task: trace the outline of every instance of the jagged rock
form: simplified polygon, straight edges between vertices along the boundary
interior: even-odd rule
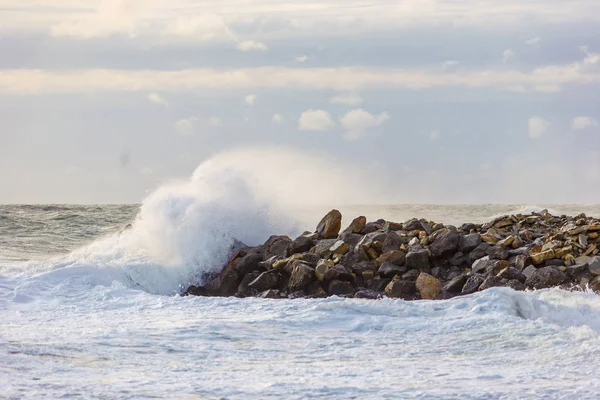
[[[279,290],[275,289],[269,289],[259,294],[257,297],[261,298],[270,299],[280,299],[283,297],[282,296]]]
[[[477,229],[477,227],[475,224],[471,223],[463,223],[460,228],[462,232],[467,232],[467,233],[473,230]],[[477,237],[479,237],[478,233],[477,235],[476,233]],[[477,246],[476,244],[473,248]],[[467,251],[469,251],[468,249]]]
[[[408,231],[420,230],[421,231],[427,231],[427,230],[431,231],[431,229],[428,224],[424,224],[421,220],[413,219],[408,221],[403,224],[403,230]],[[427,226],[427,229],[424,227]]]
[[[433,242],[430,247],[431,256],[435,258],[444,256],[445,255],[456,252],[459,246],[460,236],[457,231],[453,230],[448,230],[448,232],[443,233],[437,236]]]
[[[489,244],[485,243],[481,243],[481,244],[477,246],[474,250],[471,251],[468,258],[469,262],[472,263],[478,259],[479,259],[487,255],[487,250],[490,246]]]
[[[331,247],[335,245],[338,241],[337,239],[322,239],[317,242],[315,247],[314,248],[314,252],[322,257],[328,257],[332,254]]]
[[[383,223],[380,223],[376,221],[374,222],[370,222],[366,223],[362,230],[360,232],[361,235],[365,235],[379,230],[383,227]]]
[[[334,209],[324,216],[317,226],[316,232],[320,238],[325,239],[332,239],[337,237],[341,228],[341,224],[342,216],[339,211]]]
[[[443,292],[456,293],[460,293],[468,278],[466,274],[462,274],[460,275],[455,277],[443,286],[442,290]]]
[[[568,281],[568,276],[566,275],[556,267],[551,266],[537,269],[533,274],[526,279],[525,284],[528,287],[539,289],[547,288],[560,285]]]
[[[248,288],[252,289],[258,292],[262,292],[276,287],[279,283],[281,277],[278,271],[274,270],[270,270],[262,273],[254,280],[248,284]]]
[[[589,272],[588,266],[587,262],[582,264],[577,264],[570,266],[566,267],[566,274],[572,277],[577,277]]]
[[[249,288],[249,284],[255,280],[261,273],[257,272],[252,272],[245,275],[242,279],[238,287],[236,295],[238,297],[247,297],[252,296],[256,294],[256,290]]]
[[[508,280],[517,280],[521,282],[525,282],[526,278],[521,271],[514,267],[509,266],[501,270],[497,275],[499,277]]]
[[[382,251],[384,252],[397,251],[401,248],[399,247],[407,241],[394,231],[390,231],[386,236],[382,243],[383,246]]]
[[[346,243],[352,248],[355,248],[357,244],[361,241],[363,237],[362,235],[348,232],[343,232],[340,236],[340,240],[342,240]]]
[[[365,216],[360,216],[356,218],[350,223],[350,224],[344,231],[344,233],[350,233],[357,234],[361,232],[361,231],[365,226],[367,221]]]
[[[407,267],[403,266],[400,266],[387,262],[382,263],[377,272],[382,277],[388,278],[392,278],[396,275],[400,276],[406,272],[407,272]]]
[[[406,299],[410,298],[414,296],[416,292],[416,286],[415,282],[411,281],[396,280],[392,280],[385,288],[385,292],[388,297],[393,298],[399,298]]]
[[[376,264],[381,265],[387,262],[400,266],[405,264],[406,253],[402,251],[398,250],[392,250],[384,253],[376,259]]]
[[[342,265],[338,264],[328,270],[327,271],[324,276],[324,280],[331,281],[329,280],[334,280],[353,281],[353,275]]]
[[[485,280],[484,276],[480,274],[473,274],[468,277],[468,278],[466,282],[461,291],[461,294],[464,295],[471,294],[477,291],[481,285]]]
[[[207,284],[205,288],[211,296],[217,296],[226,297],[235,295],[241,279],[237,272],[233,263],[228,263],[224,269],[217,277]]]
[[[584,264],[584,263],[588,265],[589,272],[593,275],[596,276],[600,275],[600,257],[580,256],[575,259],[576,263],[579,264]]]
[[[301,254],[301,260],[312,266],[316,266],[317,264],[321,259],[321,258],[318,254],[306,252]]]
[[[411,251],[406,254],[405,259],[405,265],[410,269],[417,269],[421,271],[430,271],[430,267],[429,256],[428,252],[425,250],[417,250],[415,251]]]
[[[433,276],[423,272],[422,271],[417,279],[415,284],[420,294],[422,299],[434,299],[441,293],[442,289],[442,285],[441,281],[437,278]]]
[[[274,255],[276,256],[286,258],[289,254],[289,249],[291,241],[290,237],[284,236],[280,236],[274,235],[267,240],[263,246],[262,257],[264,260]]]
[[[244,276],[249,273],[258,269],[259,269],[259,264],[262,260],[262,256],[258,253],[250,253],[242,257],[238,258],[232,261],[235,269],[239,276]]]
[[[527,255],[521,254],[523,255],[517,255],[514,263],[515,267],[521,271],[523,271],[526,267],[530,266],[532,262],[530,257]]]
[[[289,282],[289,287],[290,291],[302,290],[309,283],[310,283],[314,275],[314,269],[304,264],[297,263],[294,267],[291,274]]]
[[[527,267],[522,271],[522,272],[526,279],[530,278],[537,270],[537,268],[532,265],[531,265]]]
[[[211,296],[211,294],[207,291],[205,287],[198,286],[194,285],[190,285],[186,290],[182,295],[182,296],[186,296],[190,295],[195,296]]]
[[[474,273],[483,273],[494,265],[494,261],[490,260],[489,256],[487,256],[477,260],[473,263],[471,267],[471,271]]]
[[[334,280],[329,283],[327,292],[331,295],[343,296],[346,295],[353,295],[356,291],[354,287],[350,283],[345,281]]]
[[[310,237],[304,236],[300,236],[290,243],[289,250],[290,254],[302,253],[307,252],[314,246],[314,242]]]
[[[454,254],[450,260],[450,264],[454,266],[461,266],[467,264],[467,259],[463,253],[462,252],[458,252]]]
[[[274,262],[272,268],[275,270],[277,270],[289,275],[292,271],[294,262],[298,261],[302,262],[301,259],[302,255],[298,254],[295,254],[287,258],[278,260]]]
[[[384,293],[374,291],[369,289],[361,289],[355,293],[353,297],[359,299],[380,299],[384,297]]]

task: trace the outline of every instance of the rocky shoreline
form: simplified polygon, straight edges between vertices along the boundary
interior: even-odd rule
[[[219,274],[202,277],[203,286],[192,285],[182,295],[278,298],[319,298],[333,296],[375,299],[386,297],[410,300],[425,299],[446,299],[500,286],[521,290],[557,287],[572,290],[591,289],[600,293],[600,220],[581,214],[574,217],[552,215],[546,211],[524,215],[506,215],[484,224],[465,223],[459,227],[437,223],[423,219],[412,219],[403,223],[380,220],[368,222],[364,216],[356,217],[345,230],[341,230],[342,214],[333,209],[319,223],[315,232],[307,232],[294,239],[284,236],[271,236],[262,246],[250,247],[239,245]]]

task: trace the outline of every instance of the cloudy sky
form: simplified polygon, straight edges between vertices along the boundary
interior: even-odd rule
[[[600,4],[599,0],[407,0],[403,1],[347,0],[207,0],[1,0],[0,15],[0,203],[137,203],[152,189],[172,179],[188,177],[201,162],[220,152],[252,146],[264,147],[264,152],[288,149],[325,158],[340,165],[356,165],[395,194],[385,201],[440,203],[599,203],[600,199]]]

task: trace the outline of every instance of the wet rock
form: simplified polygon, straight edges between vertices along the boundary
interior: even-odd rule
[[[406,266],[400,266],[387,262],[382,263],[377,272],[382,277],[388,278],[392,278],[396,275],[401,276],[408,271]]]
[[[511,288],[516,291],[522,291],[526,290],[526,286],[521,282],[518,280],[508,280],[510,281],[506,282],[505,286]]]
[[[415,281],[418,277],[420,275],[421,271],[417,269],[412,269],[402,275],[402,279],[406,280]]]
[[[441,281],[437,278],[433,276],[423,272],[419,276],[416,281],[416,287],[420,294],[422,299],[434,299],[441,293],[442,287]]]
[[[367,221],[365,216],[360,216],[356,218],[350,223],[350,224],[344,231],[344,233],[351,233],[356,234],[360,233],[365,226]]]
[[[460,275],[455,277],[445,284],[442,289],[443,292],[456,293],[460,293],[468,278],[466,274],[462,274]]]
[[[341,224],[342,216],[339,211],[334,209],[324,216],[317,226],[316,231],[320,239],[332,239],[337,237],[341,228]]]
[[[525,282],[526,278],[521,271],[520,272],[517,268],[510,266],[501,270],[497,275],[499,277],[508,280],[517,280],[521,282]]]
[[[469,232],[476,229],[477,227],[475,224],[471,223],[463,223],[460,228],[462,232]],[[476,244],[473,248],[477,246],[479,244]],[[477,235],[476,233],[477,237],[479,237],[478,233]],[[470,248],[467,252],[471,250]]]
[[[249,284],[255,280],[261,273],[257,272],[252,272],[245,275],[242,279],[238,287],[236,295],[238,297],[248,297],[252,296],[256,294],[256,290],[249,288]]]
[[[480,291],[482,291],[488,289],[492,287],[500,287],[504,286],[507,282],[507,280],[497,276],[488,276],[482,283],[478,289]]]
[[[208,296],[212,295],[207,291],[208,290],[204,287],[194,285],[190,285],[187,289],[182,295],[182,296],[186,296],[190,295],[195,296]]]
[[[517,255],[514,263],[515,267],[521,271],[523,271],[526,267],[531,265],[532,263],[531,258],[527,255]]]
[[[237,272],[234,264],[230,262],[218,276],[206,285],[205,290],[212,296],[217,296],[226,297],[235,295],[241,279]]]
[[[263,259],[267,259],[273,255],[284,258],[289,255],[289,247],[291,243],[291,239],[286,236],[280,236],[274,235],[267,240],[263,246],[262,255],[261,253]]]
[[[249,253],[243,257],[233,260],[234,267],[239,276],[244,276],[249,273],[259,269],[259,264],[262,260],[262,256],[258,253]]]
[[[587,263],[582,263],[584,264],[577,264],[570,266],[566,267],[566,274],[572,277],[576,277],[580,276],[589,272]]]
[[[550,288],[548,287],[558,286],[568,281],[568,276],[562,272],[559,268],[551,266],[537,269],[533,274],[526,279],[525,284],[528,287],[537,289]]]
[[[384,293],[374,291],[369,289],[361,289],[355,293],[353,297],[359,299],[371,299],[375,300],[376,299],[380,299],[384,297]]]
[[[270,299],[279,299],[283,298],[280,291],[276,289],[269,289],[259,294],[257,297],[261,298]]]
[[[463,295],[471,294],[477,291],[481,285],[485,280],[484,276],[480,274],[473,274],[468,277],[468,278],[460,293]]]
[[[405,265],[410,269],[416,269],[422,271],[430,271],[430,267],[429,256],[427,250],[416,250],[414,251],[410,251],[406,254],[405,259]]]
[[[270,270],[262,273],[254,280],[248,284],[248,288],[249,288],[258,292],[262,292],[276,287],[280,283],[281,276],[278,271],[274,270]]]
[[[489,256],[487,256],[477,260],[473,263],[471,267],[471,271],[474,273],[485,273],[485,271],[493,267],[495,261],[491,260],[490,260]]]
[[[456,252],[459,246],[460,236],[457,231],[453,230],[448,230],[448,232],[438,235],[430,246],[431,256],[435,258],[450,254]]]
[[[416,290],[416,285],[414,281],[392,280],[385,288],[385,292],[388,297],[393,298],[397,298],[408,299],[414,297]]]
[[[311,282],[315,272],[314,269],[304,264],[298,263],[294,266],[291,274],[289,282],[289,287],[290,291],[295,291],[304,289],[307,285]]]
[[[350,283],[345,281],[334,280],[329,283],[327,292],[331,295],[343,296],[348,295],[353,295],[356,291],[354,287]]]
[[[526,279],[530,278],[537,270],[537,269],[535,266],[531,265],[527,267],[522,271],[522,272]]]

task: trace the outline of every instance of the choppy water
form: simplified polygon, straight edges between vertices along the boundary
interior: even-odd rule
[[[292,233],[313,226],[326,208],[303,209],[304,226],[291,224],[288,232],[274,231],[277,221],[259,225],[245,213],[233,213],[243,224],[224,218],[232,212],[222,204],[185,202],[185,213],[178,208],[182,204],[171,197],[165,202],[150,198],[141,206],[0,206],[0,398],[164,398],[183,399],[218,398],[241,399],[251,398],[486,399],[597,399],[600,383],[596,376],[600,363],[600,297],[590,293],[569,293],[557,290],[521,293],[502,287],[447,301],[358,300],[333,298],[317,300],[282,300],[174,297],[195,271],[219,264],[222,250],[213,238],[226,242],[238,233],[248,241],[261,241],[269,233]],[[407,206],[358,206],[341,208],[348,219],[357,215],[401,221],[416,215],[448,223],[483,222],[498,214],[529,211],[533,208],[520,205],[498,206]],[[554,213],[600,215],[600,206],[553,206]],[[129,222],[134,228],[122,231]],[[196,213],[210,211],[210,217]]]

